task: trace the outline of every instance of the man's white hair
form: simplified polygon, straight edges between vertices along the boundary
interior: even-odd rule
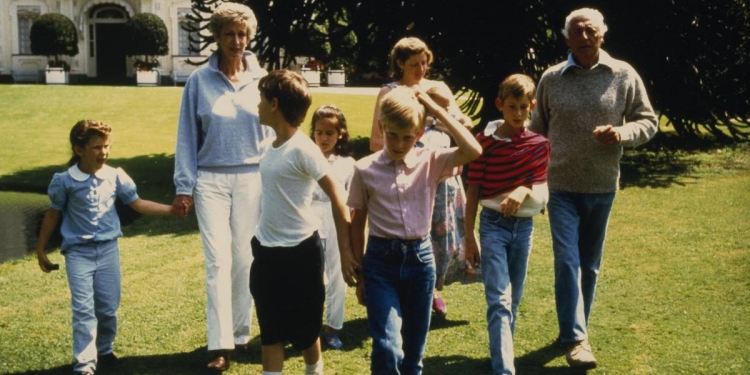
[[[591,21],[593,25],[597,27],[603,38],[608,29],[607,25],[604,22],[604,18],[602,14],[597,10],[592,8],[583,8],[572,11],[566,18],[565,21],[565,26],[562,30],[562,34],[567,40],[569,37],[568,33],[570,26],[572,20],[579,17],[585,17]]]

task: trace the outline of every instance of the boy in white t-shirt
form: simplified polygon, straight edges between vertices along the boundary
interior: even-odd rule
[[[312,101],[307,82],[298,74],[284,69],[270,73],[259,81],[261,97],[258,107],[260,122],[273,128],[277,136],[273,141],[264,144],[264,152],[260,164],[262,184],[261,214],[256,235],[252,241],[254,260],[251,270],[251,292],[255,300],[261,338],[263,374],[281,374],[284,358],[284,343],[288,342],[301,351],[306,365],[305,374],[322,374],[323,367],[319,337],[325,296],[323,250],[318,232],[321,223],[311,205],[313,193],[318,184],[330,198],[343,263],[354,262],[349,239],[349,211],[342,199],[341,188],[330,174],[330,165],[316,144],[298,129]]]

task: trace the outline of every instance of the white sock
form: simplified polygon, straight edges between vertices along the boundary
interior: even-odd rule
[[[282,372],[275,372],[263,371],[262,375],[282,375]]]
[[[311,365],[307,364],[305,366],[305,375],[323,375],[323,363],[322,356],[317,363]]]

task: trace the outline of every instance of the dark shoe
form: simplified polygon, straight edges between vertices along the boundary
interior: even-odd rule
[[[227,351],[216,351],[216,357],[212,361],[208,363],[207,368],[214,371],[221,372],[228,370],[230,365],[229,360],[229,355]]]
[[[75,371],[74,370],[73,375],[94,375],[94,373],[93,372],[89,370],[84,370],[86,371]]]
[[[97,368],[100,369],[104,368],[108,369],[117,368],[120,364],[118,357],[112,352],[99,356],[97,362]]]

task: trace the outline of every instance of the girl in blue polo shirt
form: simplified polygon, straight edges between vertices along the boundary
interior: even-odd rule
[[[93,375],[98,365],[117,365],[117,359],[113,352],[113,344],[117,329],[117,311],[120,302],[121,288],[120,259],[117,238],[122,236],[119,219],[115,208],[115,197],[141,214],[156,215],[170,215],[172,206],[139,199],[134,181],[121,169],[105,165],[110,151],[110,126],[99,121],[81,120],[71,129],[70,138],[73,154],[67,171],[55,174],[48,188],[51,205],[44,218],[37,246],[37,255],[40,268],[47,273],[59,266],[50,262],[45,252],[45,248],[58,223],[62,218],[61,232],[63,239],[61,251],[65,258],[66,268],[71,297],[73,336],[74,374]]]

